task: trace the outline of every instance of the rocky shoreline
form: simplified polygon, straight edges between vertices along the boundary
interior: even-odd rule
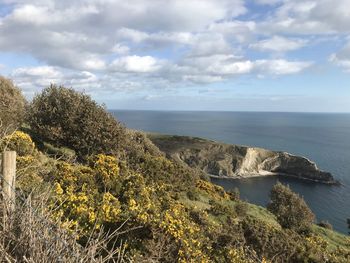
[[[260,148],[226,144],[196,137],[149,134],[149,138],[170,158],[187,166],[198,169],[209,175],[211,177],[220,178],[237,179],[268,176],[284,176],[293,177],[302,180],[306,180],[314,182],[335,185],[340,183],[334,179],[331,173],[320,170],[314,162],[302,156],[296,156],[285,152],[273,151]]]
[[[207,175],[211,178],[221,179],[234,180],[238,180],[254,178],[272,176],[282,176],[295,178],[299,180],[302,180],[312,182],[325,184],[332,185],[342,185],[340,181],[336,180],[327,181],[323,181],[307,178],[300,177],[293,175],[289,174],[275,173],[268,172],[261,174],[245,175],[241,176],[239,175],[235,177],[227,176],[221,176],[209,174]]]

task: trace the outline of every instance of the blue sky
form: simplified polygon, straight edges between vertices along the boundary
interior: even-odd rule
[[[20,87],[29,99],[51,83],[62,84],[90,94],[95,99],[113,109],[184,110],[268,111],[337,112],[350,112],[350,17],[349,0],[237,0],[131,0],[127,1],[115,0],[1,0],[0,5],[0,74],[10,78]]]

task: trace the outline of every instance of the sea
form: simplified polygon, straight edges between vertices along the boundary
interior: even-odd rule
[[[292,190],[302,196],[315,214],[318,221],[327,221],[332,224],[334,229],[345,234],[349,231],[345,220],[350,217],[350,114],[342,113],[288,113],[266,112],[209,112],[199,111],[195,112],[185,111],[140,111],[114,110],[112,112],[120,122],[124,123],[129,128],[166,134],[196,136],[231,144],[260,147],[272,150],[283,151],[306,157],[315,162],[319,168],[332,173],[335,178],[341,182],[341,186],[334,186],[300,180],[292,178],[277,176],[259,177],[247,179],[212,179],[213,183],[223,186],[227,190],[237,187],[239,189],[241,198],[255,204],[266,206],[269,201],[269,193],[274,184],[278,181],[289,185]]]

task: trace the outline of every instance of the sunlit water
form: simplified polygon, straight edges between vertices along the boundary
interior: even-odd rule
[[[304,156],[316,162],[321,169],[331,172],[341,182],[343,186],[332,186],[307,182],[289,178],[278,178],[281,182],[289,184],[292,189],[302,195],[319,220],[328,220],[336,230],[347,234],[346,218],[350,218],[350,114],[288,113],[224,112],[172,112],[150,111],[113,111],[116,117],[128,127],[141,130],[169,134],[197,136],[234,144],[263,147],[269,149],[286,151],[293,154]],[[214,183],[221,185],[227,189],[238,187],[242,198],[260,205],[266,205],[268,201],[268,194],[272,187],[277,182],[277,177],[265,177],[240,180],[226,179],[213,179]]]

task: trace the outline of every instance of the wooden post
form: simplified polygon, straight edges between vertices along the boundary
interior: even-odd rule
[[[15,207],[15,189],[16,167],[16,152],[14,151],[4,151],[2,157],[2,187],[4,206],[4,218],[7,214],[11,214],[14,211]]]

